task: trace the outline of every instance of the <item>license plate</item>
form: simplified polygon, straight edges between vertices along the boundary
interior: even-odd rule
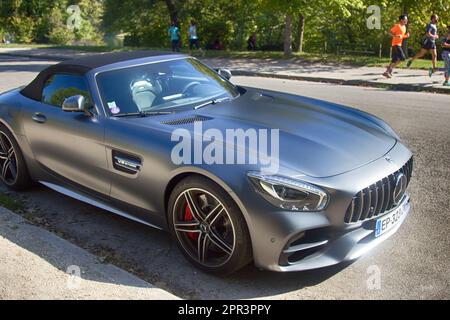
[[[407,202],[405,202],[392,212],[386,215],[381,218],[376,220],[375,235],[375,237],[378,237],[392,229],[399,223],[402,221],[403,216],[407,214],[408,210],[407,209]]]

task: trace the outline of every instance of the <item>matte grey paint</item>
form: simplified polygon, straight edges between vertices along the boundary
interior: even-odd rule
[[[116,213],[120,212],[151,225],[166,229],[166,200],[174,181],[188,174],[200,174],[214,181],[229,193],[241,210],[247,223],[251,238],[256,266],[275,271],[293,271],[321,267],[356,258],[373,246],[391,235],[395,230],[374,240],[362,243],[357,242],[373,232],[373,220],[354,224],[344,224],[345,212],[353,196],[362,189],[398,170],[412,155],[388,125],[378,118],[361,111],[313,99],[270,91],[249,89],[236,100],[181,113],[141,118],[119,118],[107,117],[95,82],[95,75],[103,71],[165,60],[186,58],[172,55],[122,62],[92,70],[86,76],[98,114],[90,118],[82,113],[64,112],[59,108],[31,100],[14,90],[0,96],[0,120],[12,132],[21,148],[33,179],[75,195]],[[175,166],[170,159],[171,150],[175,143],[170,140],[172,130],[182,127],[192,131],[193,124],[173,126],[161,123],[197,115],[212,118],[203,123],[204,129],[213,128],[224,130],[228,128],[280,128],[280,175],[299,179],[322,187],[329,193],[331,201],[324,212],[287,212],[271,205],[256,192],[247,177],[246,172],[258,170],[258,165],[209,165]],[[313,256],[291,265],[280,265],[280,256],[290,241],[305,230],[324,230],[323,235],[338,234],[327,239],[328,243]],[[113,163],[113,150],[141,160],[140,170],[132,175],[115,169]],[[43,123],[32,119],[38,114],[46,118]],[[402,202],[410,201],[406,194]],[[385,156],[389,156],[393,162],[386,161]]]

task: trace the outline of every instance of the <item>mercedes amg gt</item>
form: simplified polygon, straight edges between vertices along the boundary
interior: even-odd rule
[[[137,51],[122,53],[111,53],[65,61],[44,69],[29,85],[1,94],[0,99],[0,157],[1,179],[8,188],[21,190],[37,182],[71,197],[144,224],[169,231],[187,259],[204,271],[220,275],[229,274],[252,262],[259,268],[275,271],[298,271],[328,266],[357,258],[396,232],[411,210],[407,190],[413,167],[412,154],[391,127],[379,118],[356,109],[309,98],[255,88],[237,86],[230,82],[230,72],[224,69],[212,69],[194,58],[180,54]],[[226,137],[230,129],[241,132],[274,132],[272,147],[276,147],[276,170],[266,170],[262,161],[235,161],[235,153],[225,159],[232,161],[188,161],[198,157],[185,151],[177,153],[183,132],[191,134],[184,143],[201,148],[213,140],[227,150],[232,143]],[[235,143],[235,149],[250,155],[264,153],[250,145],[253,136],[249,134]],[[200,125],[204,134],[215,132],[215,138],[197,139]]]

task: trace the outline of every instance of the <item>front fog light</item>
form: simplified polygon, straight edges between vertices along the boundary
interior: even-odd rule
[[[328,202],[328,196],[326,192],[318,187],[308,183],[280,176],[264,175],[257,172],[249,172],[248,176],[258,192],[269,202],[276,206],[286,210],[297,211],[320,211],[324,210]]]

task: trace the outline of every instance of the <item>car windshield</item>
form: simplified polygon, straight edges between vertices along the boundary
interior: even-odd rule
[[[221,77],[214,71],[193,58],[185,58],[176,60],[147,64],[103,72],[97,75],[96,79],[104,105],[110,115],[115,116],[149,113],[156,111],[178,111],[184,108],[194,108],[209,102],[213,103],[237,97],[239,93],[235,86]]]

